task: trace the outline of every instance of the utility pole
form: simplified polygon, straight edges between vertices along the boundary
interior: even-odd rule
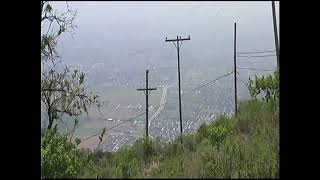
[[[181,103],[181,92],[180,75],[180,61],[179,56],[180,48],[182,44],[182,42],[186,40],[190,40],[190,36],[187,37],[189,38],[182,38],[177,36],[177,38],[175,39],[167,39],[167,36],[165,40],[167,42],[173,42],[173,43],[175,46],[177,50],[178,64],[178,74],[179,90],[179,107],[180,121],[180,125],[181,141],[181,145],[182,143],[182,120]],[[177,42],[177,45],[174,43]],[[180,41],[181,43],[178,42]]]
[[[275,41],[276,52],[277,60],[277,65],[279,69],[279,55],[280,51],[279,53],[278,37],[277,26],[276,17],[275,4],[273,0],[272,2],[272,6],[273,22],[274,31]]]
[[[234,83],[235,97],[235,116],[237,116],[237,84],[236,71],[237,73],[236,68],[236,23],[234,23],[234,79],[235,85]]]
[[[140,88],[136,90],[140,91],[144,91],[146,96],[146,136],[148,139],[148,108],[149,110],[148,103],[148,99],[149,91],[156,90],[158,89],[156,88],[148,88],[148,76],[149,70],[146,70],[146,88]]]

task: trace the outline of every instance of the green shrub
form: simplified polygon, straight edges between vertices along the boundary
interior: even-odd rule
[[[280,92],[280,87],[279,70],[277,69],[274,73],[273,75],[257,77],[256,75],[254,80],[253,81],[250,77],[246,85],[247,85],[250,94],[252,98],[257,99],[257,96],[262,93],[264,93],[264,100],[269,101],[269,100],[278,101]]]
[[[171,142],[166,144],[163,149],[164,153],[164,156],[168,157],[172,157],[177,155],[178,154],[184,153],[183,152],[183,147],[182,147],[180,139],[182,137],[177,137],[176,139]]]
[[[87,154],[81,154],[77,151],[77,147],[71,143],[69,143],[66,135],[62,135],[57,132],[56,128],[49,130],[45,130],[42,135],[41,140],[41,176],[47,178],[69,178],[76,177],[82,167],[87,163],[89,159]]]
[[[196,135],[183,135],[183,144],[181,145],[179,137],[169,143],[165,143],[155,140],[142,138],[137,140],[131,147],[124,147],[110,155],[104,153],[98,155],[100,160],[96,163],[91,160],[80,177],[92,178],[96,178],[97,175],[102,178],[181,178],[185,177],[190,178],[275,178],[279,177],[279,112],[270,101],[251,100],[251,101],[240,103],[238,116],[230,118],[225,116],[221,116],[209,124],[200,126]]]
[[[203,123],[203,125],[202,123],[198,129],[195,139],[197,143],[201,142],[202,140],[208,137],[208,130],[207,132],[208,127],[207,124]]]
[[[208,139],[210,139],[213,144],[217,145],[223,142],[223,141],[227,135],[232,133],[233,123],[230,119],[224,116],[222,116],[220,117],[210,124],[207,130],[208,134]]]
[[[186,150],[192,152],[196,150],[196,144],[195,140],[194,135],[187,135],[183,136],[183,144],[184,150]]]
[[[141,165],[138,160],[134,155],[135,155],[133,151],[129,148],[123,147],[116,153],[115,154],[112,162],[113,162],[116,168],[116,171],[120,172],[122,178],[129,178],[127,177],[133,176],[137,174],[141,168]]]
[[[143,141],[143,146],[144,154],[146,158],[147,159],[148,159],[154,155],[155,155],[156,151],[154,146],[152,140],[148,139],[149,138],[144,138]]]
[[[227,131],[225,127],[221,126],[216,126],[218,127],[212,126],[214,127],[209,127],[208,129],[209,137],[212,142],[212,143],[217,144],[221,143],[224,139],[226,137]]]
[[[154,156],[156,156],[160,155],[161,148],[162,150],[161,144],[158,143],[149,138],[141,138],[139,139],[133,143],[133,144],[130,148],[134,154],[134,156],[138,159],[140,163],[145,164],[149,163]]]

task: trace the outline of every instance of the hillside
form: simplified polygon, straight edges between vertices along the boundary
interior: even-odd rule
[[[267,102],[255,100],[250,100],[240,104],[238,116],[229,118],[222,116],[213,121],[209,125],[204,124],[200,126],[197,133],[191,135],[183,136],[183,146],[181,146],[179,138],[168,144],[162,142],[158,139],[154,140],[139,139],[130,147],[124,147],[115,153],[105,152],[98,152],[93,155],[90,161],[80,172],[78,176],[82,178],[166,178],[186,177],[190,178],[194,177],[201,178],[274,178],[279,177],[279,108],[271,102]]]

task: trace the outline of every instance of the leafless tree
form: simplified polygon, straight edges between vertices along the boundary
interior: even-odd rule
[[[41,101],[45,106],[48,117],[48,129],[52,128],[53,123],[57,120],[62,118],[63,115],[68,115],[74,117],[78,116],[84,112],[88,113],[88,108],[93,105],[99,108],[101,107],[102,103],[99,99],[99,97],[91,92],[87,92],[84,86],[85,74],[77,69],[70,70],[72,69],[67,66],[61,69],[58,68],[59,63],[55,62],[60,58],[56,50],[58,39],[61,34],[65,32],[72,32],[76,26],[74,22],[77,12],[70,9],[69,5],[66,2],[67,9],[65,13],[58,14],[57,11],[54,11],[51,4],[47,1],[41,1],[41,25],[47,24],[47,31],[42,31],[41,38],[41,62],[42,66],[41,71]]]

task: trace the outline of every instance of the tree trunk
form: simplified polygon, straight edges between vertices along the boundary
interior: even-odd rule
[[[48,110],[48,118],[49,120],[48,129],[51,129],[53,122],[52,115],[50,110]]]

